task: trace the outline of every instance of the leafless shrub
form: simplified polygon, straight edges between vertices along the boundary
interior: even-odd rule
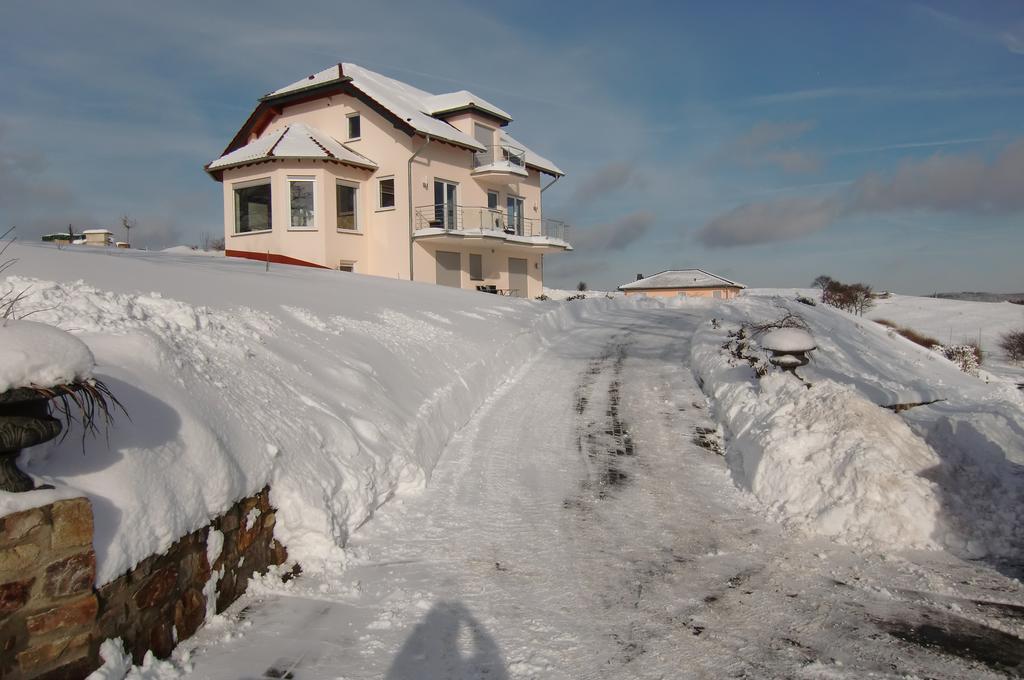
[[[753,335],[759,335],[772,330],[784,328],[795,328],[803,330],[809,330],[808,325],[801,316],[787,310],[784,315],[774,320],[753,323],[748,326]]]
[[[1007,333],[1001,336],[999,343],[1000,348],[1004,351],[1009,359],[1018,362],[1024,360],[1024,330],[1015,330]]]
[[[846,284],[830,279],[822,289],[822,302],[840,309],[863,316],[864,313],[874,305],[873,292],[871,286],[863,283]]]

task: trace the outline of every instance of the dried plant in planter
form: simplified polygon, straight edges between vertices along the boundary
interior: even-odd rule
[[[108,436],[109,426],[115,422],[112,411],[116,408],[130,419],[125,408],[100,379],[90,378],[48,388],[36,387],[25,388],[33,391],[41,398],[46,399],[51,417],[56,413],[64,428],[62,439],[66,437],[72,424],[77,421],[82,427],[82,441],[83,445],[88,434],[99,435],[98,422],[102,420],[104,428],[104,435]],[[77,410],[78,418],[73,414]]]

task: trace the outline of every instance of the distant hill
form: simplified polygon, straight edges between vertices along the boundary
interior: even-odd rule
[[[937,298],[959,300],[985,302],[999,302],[1008,301],[1020,304],[1024,304],[1024,293],[1012,293],[1006,294],[982,292],[952,292],[948,293],[937,293],[931,296]]]

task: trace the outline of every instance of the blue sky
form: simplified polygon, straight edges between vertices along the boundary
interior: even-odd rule
[[[226,3],[37,2],[3,4],[0,13],[0,216],[26,239],[67,226],[112,226],[127,212],[140,222],[132,241],[153,247],[195,242],[221,231],[221,187],[206,176],[201,166],[218,155],[262,94],[339,61],[351,61],[434,92],[468,88],[512,112],[511,133],[557,162],[568,174],[545,195],[545,215],[570,219],[577,252],[547,259],[548,285],[610,287],[665,268],[700,267],[758,286],[806,286],[818,273],[908,293],[956,290],[1024,291],[1024,5],[1016,0],[979,3],[819,2],[628,3],[616,2],[424,3],[323,1]]]

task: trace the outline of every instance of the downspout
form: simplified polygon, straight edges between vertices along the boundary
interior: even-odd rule
[[[410,157],[408,161],[407,177],[408,183],[408,203],[410,244],[409,249],[410,281],[414,280],[413,274],[414,248],[413,236],[414,238],[413,191],[412,166],[414,161],[431,141],[431,137],[429,134],[425,136],[425,141]]]

